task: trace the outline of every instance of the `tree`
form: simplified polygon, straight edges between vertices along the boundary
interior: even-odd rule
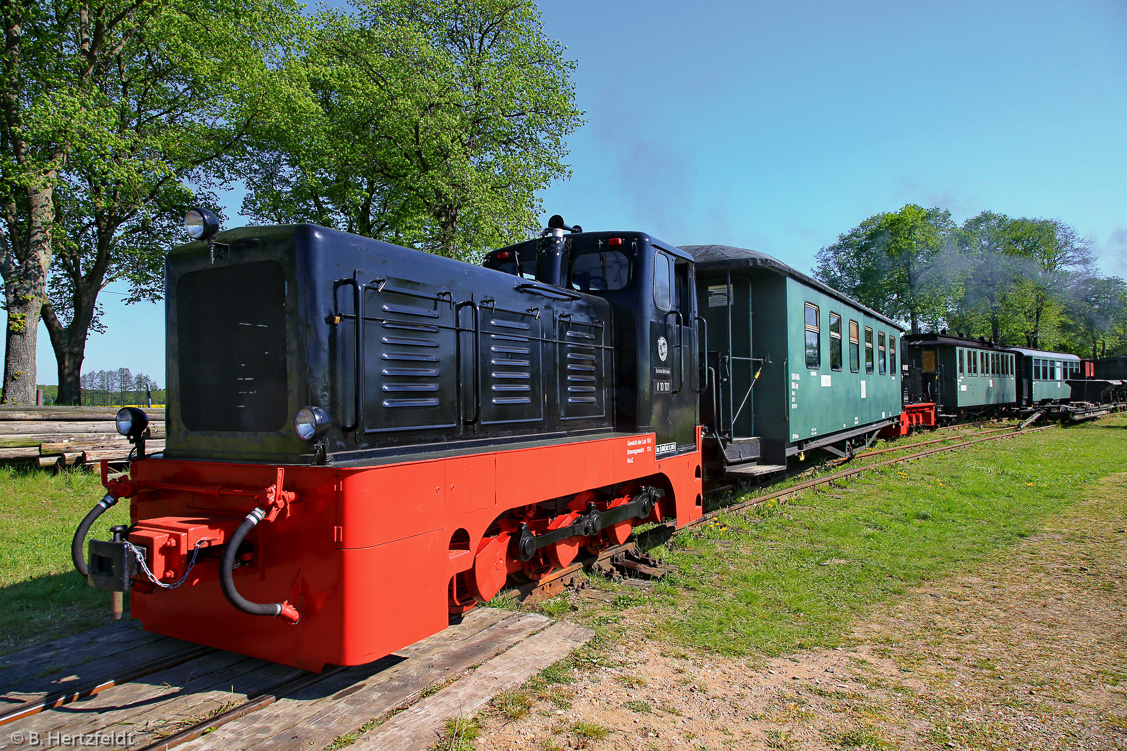
[[[1008,317],[1006,313],[1019,281],[1022,277],[1024,264],[1015,254],[1012,239],[1012,221],[1007,215],[984,211],[965,221],[957,236],[960,253],[960,266],[963,270],[963,294],[956,302],[955,308],[957,312],[950,317],[953,327],[971,335],[987,334],[995,342],[1003,342],[1003,329]],[[988,327],[988,331],[980,331],[973,323],[975,316],[981,316]]]
[[[848,233],[840,235],[837,242],[819,250],[813,276],[883,313],[909,322],[912,333],[919,333],[921,322],[928,321],[935,325],[943,319],[946,306],[946,285],[939,270],[932,263],[953,240],[955,226],[948,211],[937,208],[927,209],[910,203],[896,212],[887,212],[870,217]]]
[[[1060,220],[1020,219],[1014,222],[1012,237],[1015,255],[1028,261],[1029,274],[1019,282],[1014,317],[1028,347],[1037,348],[1043,347],[1042,339],[1046,330],[1054,330],[1062,321],[1063,306],[1070,282],[1078,276],[1095,276],[1095,260],[1088,240],[1081,237],[1075,229]]]
[[[267,167],[250,176],[243,212],[263,222],[309,221],[468,260],[476,259],[482,251],[526,237],[540,211],[536,192],[566,174],[564,138],[581,123],[568,75],[573,65],[563,59],[561,45],[545,38],[533,0],[363,0],[356,16],[330,12],[320,16],[312,43],[278,75],[286,79],[287,104],[263,134],[260,162]]]
[[[154,259],[138,257],[152,251],[152,237],[144,238],[158,213],[175,208],[179,214],[192,197],[186,182],[229,177],[232,151],[244,140],[248,124],[267,95],[267,56],[296,10],[291,0],[106,0],[96,5],[88,0],[4,0],[0,5],[6,36],[5,52],[0,63],[0,160],[0,196],[7,243],[0,250],[7,316],[4,400],[24,403],[35,397],[35,330],[42,310],[59,362],[61,403],[77,401],[85,337],[97,314],[96,296],[105,283],[121,275],[129,279],[138,298],[152,295]],[[53,301],[46,298],[47,275],[58,255]]]
[[[1084,275],[1075,280],[1065,305],[1068,322],[1067,329],[1072,336],[1073,352],[1082,356],[1095,359],[1101,356],[1101,350],[1107,350],[1109,343],[1113,350],[1121,343],[1119,331],[1127,327],[1127,282],[1118,277],[1103,277],[1096,275]]]

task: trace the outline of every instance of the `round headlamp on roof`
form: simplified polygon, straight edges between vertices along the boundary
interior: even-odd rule
[[[196,207],[186,212],[184,223],[187,234],[194,240],[208,240],[218,232],[220,227],[218,218],[213,212],[201,207]]]

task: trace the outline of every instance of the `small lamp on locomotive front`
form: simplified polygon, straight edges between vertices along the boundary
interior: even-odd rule
[[[133,407],[123,407],[117,414],[115,421],[117,431],[124,436],[135,446],[136,458],[145,458],[145,441],[148,435],[149,419],[143,410]],[[134,458],[132,451],[129,458]]]
[[[201,207],[196,207],[186,213],[184,223],[185,229],[190,238],[204,242],[208,247],[210,262],[214,265],[217,248],[221,256],[228,253],[230,249],[226,244],[216,243],[215,236],[220,230],[219,218],[211,211]]]
[[[131,407],[123,407],[117,414],[115,421],[118,432],[134,442],[143,435],[148,425],[148,417],[142,409]]]
[[[322,436],[327,430],[330,424],[330,419],[327,413],[319,407],[313,406],[308,406],[300,409],[295,418],[295,429],[298,436],[304,441],[312,441]]]

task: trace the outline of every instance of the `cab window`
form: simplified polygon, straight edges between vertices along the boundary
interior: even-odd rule
[[[570,270],[570,285],[572,289],[586,292],[599,291],[618,291],[626,288],[630,281],[632,263],[626,253],[616,248],[606,248],[598,251],[583,253],[573,257]],[[656,283],[655,285],[655,303],[656,301]]]
[[[654,285],[654,304],[660,310],[667,311],[671,309],[673,300],[673,275],[672,270],[673,258],[666,253],[658,252],[655,256]]]

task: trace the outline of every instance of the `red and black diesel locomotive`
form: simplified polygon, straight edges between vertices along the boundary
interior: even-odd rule
[[[311,225],[245,228],[221,233],[209,212],[193,210],[188,223],[197,241],[172,250],[166,265],[167,382],[166,447],[161,456],[144,456],[145,416],[140,410],[122,409],[118,428],[138,444],[129,477],[105,481],[108,492],[77,529],[72,550],[75,566],[95,587],[131,591],[130,611],[148,630],[315,671],[329,664],[365,664],[446,627],[450,617],[494,596],[512,574],[533,578],[571,563],[583,549],[594,551],[625,541],[638,522],[675,518],[679,526],[702,515],[701,382],[691,256],[644,233],[583,233],[583,243],[567,242],[571,229],[556,217],[537,243],[532,267],[509,274]],[[105,541],[85,539],[96,517],[121,498],[130,498],[130,524]]]

